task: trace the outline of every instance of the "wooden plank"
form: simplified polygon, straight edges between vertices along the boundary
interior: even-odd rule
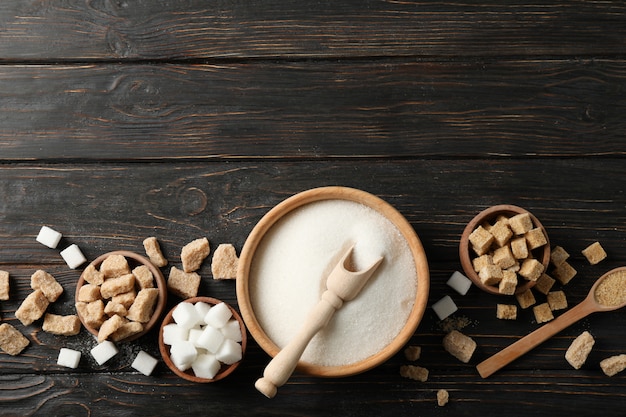
[[[370,62],[331,62],[255,63],[219,65],[8,65],[0,67],[0,160],[135,160],[238,158],[403,157],[455,157],[532,156],[559,157],[624,154],[626,67],[625,60],[559,60],[472,62],[414,62],[398,60]]]
[[[159,1],[149,2],[101,0],[84,2],[55,2],[32,0],[5,0],[0,5],[0,58],[10,61],[144,59],[152,60],[232,58],[311,58],[407,56],[433,57],[454,56],[590,56],[623,55],[626,36],[626,7],[621,3],[574,1],[545,4],[523,1],[502,3],[496,1],[443,3],[420,1],[330,1],[310,2],[269,0],[258,2],[210,2],[190,0],[183,3]]]

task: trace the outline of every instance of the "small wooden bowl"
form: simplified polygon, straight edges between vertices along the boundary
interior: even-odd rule
[[[160,270],[146,258],[131,251],[113,251],[100,256],[90,263],[99,268],[102,262],[108,257],[112,255],[122,255],[127,259],[131,268],[141,265],[145,265],[149,268],[153,275],[156,287],[159,291],[158,299],[150,320],[145,324],[142,332],[133,335],[117,342],[126,342],[135,340],[149,332],[159,320],[165,308],[167,300],[167,287],[166,282]],[[75,295],[75,299],[77,302],[80,288],[86,283],[83,272],[78,280]],[[83,325],[89,332],[97,336],[98,330],[86,324],[79,312],[76,312]]]
[[[547,243],[543,246],[534,250],[533,254],[536,259],[540,260],[546,271],[550,260],[550,244],[548,235],[544,227],[538,219],[531,213],[520,207],[512,205],[496,205],[488,208],[482,211],[471,220],[465,228],[461,236],[459,248],[459,254],[462,267],[465,274],[475,285],[488,293],[502,295],[499,291],[497,286],[487,285],[482,283],[477,272],[473,268],[472,260],[476,255],[470,246],[469,240],[469,236],[478,226],[488,222],[492,224],[498,216],[503,215],[507,217],[511,217],[518,214],[528,213],[535,227],[540,228],[545,236]],[[517,294],[522,293],[535,285],[537,281],[525,281],[518,285],[515,292]]]
[[[428,263],[422,244],[410,223],[398,211],[385,201],[367,192],[347,187],[332,186],[312,189],[297,194],[281,202],[267,213],[252,230],[243,247],[239,261],[236,284],[238,303],[250,333],[264,351],[273,357],[280,351],[279,347],[269,338],[256,317],[250,295],[249,275],[255,252],[264,237],[281,218],[296,209],[310,203],[326,200],[345,200],[362,204],[378,212],[394,224],[406,241],[412,254],[416,272],[417,290],[412,309],[404,325],[397,336],[385,347],[377,353],[360,361],[351,364],[335,366],[326,366],[299,361],[297,367],[298,371],[311,375],[325,377],[342,377],[364,372],[381,364],[399,351],[414,334],[424,314],[428,299],[430,283]]]
[[[175,307],[168,312],[163,321],[159,333],[159,350],[164,361],[170,370],[180,377],[187,380],[198,383],[209,383],[218,381],[230,375],[239,365],[241,361],[228,365],[223,364],[219,372],[211,379],[196,377],[191,369],[186,371],[182,371],[176,367],[170,357],[170,347],[163,342],[163,330],[165,326],[174,322],[173,318],[173,314]],[[233,307],[226,303],[225,304],[231,311],[233,316],[239,323],[241,329],[242,337],[241,345],[242,349],[242,354],[245,355],[247,340],[247,334],[245,325],[241,317]],[[223,301],[209,297],[193,297],[182,301],[194,304],[198,302],[204,302],[211,305],[216,305]]]

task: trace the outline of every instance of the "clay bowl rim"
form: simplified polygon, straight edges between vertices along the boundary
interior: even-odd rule
[[[494,220],[497,216],[502,214],[510,216],[519,214],[528,213],[534,225],[542,230],[547,242],[544,246],[535,250],[542,252],[541,261],[545,272],[548,267],[551,253],[549,236],[543,224],[529,211],[519,206],[507,204],[502,204],[489,207],[478,213],[466,226],[461,236],[459,247],[459,254],[462,268],[466,276],[471,279],[474,284],[481,289],[489,293],[497,295],[506,295],[500,293],[497,286],[487,285],[483,284],[478,275],[474,270],[472,263],[472,255],[474,252],[470,249],[469,240],[469,236],[477,227],[485,222]],[[527,281],[516,287],[515,294],[520,294],[530,289],[535,286],[536,281]]]
[[[422,319],[427,306],[430,284],[429,268],[424,248],[414,229],[401,213],[384,200],[367,192],[353,188],[337,186],[329,186],[306,190],[290,197],[275,206],[261,218],[248,237],[242,249],[239,261],[236,284],[238,304],[249,332],[263,350],[273,358],[280,350],[262,329],[254,313],[250,298],[248,277],[254,253],[265,235],[278,220],[292,211],[307,204],[325,200],[345,200],[360,203],[373,209],[387,218],[396,226],[406,240],[412,252],[417,274],[417,291],[413,308],[405,324],[396,337],[387,346],[377,353],[360,361],[351,364],[335,366],[325,366],[299,361],[296,370],[311,375],[325,377],[339,377],[348,376],[367,371],[383,363],[400,350],[409,340],[416,330]]]
[[[245,325],[243,320],[234,307],[224,301],[211,297],[200,296],[193,297],[183,300],[171,309],[164,318],[160,327],[158,341],[160,354],[165,363],[170,370],[180,377],[189,381],[197,383],[209,383],[216,382],[229,376],[239,365],[242,362],[245,355],[247,344],[247,334]],[[170,347],[163,342],[163,330],[165,326],[174,322],[173,317],[173,312],[179,304],[185,302],[194,304],[198,302],[204,302],[212,305],[216,305],[223,302],[231,311],[235,319],[239,322],[242,338],[241,344],[242,350],[242,359],[230,365],[226,365],[222,364],[222,367],[213,379],[203,378],[195,376],[192,370],[182,371],[176,367],[170,357]]]
[[[149,268],[153,275],[159,294],[157,302],[150,320],[144,324],[144,329],[140,332],[115,342],[120,343],[129,342],[137,339],[148,333],[158,322],[165,308],[167,301],[167,288],[165,279],[160,269],[153,264],[150,260],[132,251],[119,250],[102,254],[89,264],[98,268],[105,259],[112,255],[121,255],[134,261],[139,264],[145,265]],[[84,278],[84,270],[77,283],[75,294],[75,302],[78,302],[78,298],[80,289],[86,282]],[[77,314],[83,325],[89,332],[96,336],[98,335],[98,330],[86,324],[79,312],[77,310]]]

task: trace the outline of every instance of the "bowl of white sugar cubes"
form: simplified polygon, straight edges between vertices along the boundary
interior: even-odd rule
[[[189,381],[200,383],[208,383],[218,381],[231,374],[239,365],[243,357],[246,346],[246,330],[242,319],[233,307],[219,300],[209,297],[193,297],[181,302],[172,309],[163,320],[159,334],[159,346],[162,357],[167,366],[177,375]]]
[[[295,337],[326,289],[327,276],[348,248],[354,247],[350,254],[350,270],[361,271],[381,257],[382,261],[355,298],[344,302],[328,323],[308,344],[295,369],[314,376],[333,377],[353,375],[370,369],[384,362],[401,349],[415,332],[426,308],[429,290],[429,269],[422,245],[413,228],[398,211],[382,199],[364,191],[345,187],[334,186],[311,189],[287,198],[269,211],[252,230],[245,243],[240,256],[236,283],[238,304],[250,334],[267,354],[273,357]]]

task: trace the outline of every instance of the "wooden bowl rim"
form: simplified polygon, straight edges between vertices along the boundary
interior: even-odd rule
[[[202,296],[193,297],[183,300],[170,310],[164,318],[160,327],[158,340],[159,346],[159,350],[164,361],[170,370],[180,377],[187,380],[198,383],[212,383],[223,379],[232,373],[239,365],[243,359],[246,350],[247,342],[247,334],[245,325],[243,320],[234,307],[227,303],[215,298]],[[170,357],[169,348],[163,341],[163,330],[166,325],[173,323],[173,313],[177,306],[184,302],[191,303],[204,302],[212,305],[216,305],[223,302],[231,311],[235,319],[239,322],[242,336],[241,346],[242,348],[242,359],[234,364],[228,365],[222,365],[222,369],[217,373],[213,379],[196,377],[191,370],[182,371],[176,367]]]
[[[500,214],[513,215],[528,213],[535,227],[539,227],[543,232],[547,243],[541,248],[543,256],[541,262],[546,271],[549,263],[551,251],[548,233],[542,223],[529,211],[519,206],[507,204],[502,204],[489,207],[481,211],[467,224],[461,236],[459,247],[459,255],[462,268],[466,276],[471,279],[474,284],[481,289],[489,293],[497,295],[506,295],[500,293],[497,286],[487,285],[483,284],[478,275],[474,270],[469,242],[469,235],[480,225],[486,221],[492,220]],[[517,286],[515,294],[520,294],[530,289],[535,286],[536,281],[527,281],[523,284]]]
[[[150,320],[144,325],[144,329],[140,332],[118,341],[115,343],[121,343],[135,340],[149,332],[159,320],[165,308],[167,301],[167,285],[161,270],[152,263],[149,259],[134,252],[123,250],[119,250],[102,254],[91,262],[97,269],[106,258],[112,255],[121,255],[127,258],[130,258],[136,262],[145,265],[149,268],[153,275],[159,294],[157,302]],[[75,301],[77,303],[80,289],[85,283],[84,274],[84,270],[77,283],[75,294]],[[98,335],[98,330],[86,324],[77,309],[77,314],[83,325],[89,332],[96,336]]]
[[[423,246],[414,229],[401,213],[388,203],[380,198],[364,191],[347,187],[330,186],[306,190],[288,198],[271,209],[255,226],[246,241],[240,255],[236,283],[238,304],[249,332],[263,350],[273,358],[280,350],[262,329],[253,311],[250,298],[248,276],[254,253],[262,239],[275,223],[288,213],[306,204],[326,200],[345,200],[360,203],[373,209],[391,221],[402,234],[412,252],[417,274],[417,291],[413,307],[405,324],[395,339],[379,352],[354,364],[335,366],[325,366],[299,361],[297,367],[299,371],[315,376],[332,377],[348,376],[367,371],[386,361],[404,346],[415,332],[423,316],[427,305],[430,283],[428,264]]]

